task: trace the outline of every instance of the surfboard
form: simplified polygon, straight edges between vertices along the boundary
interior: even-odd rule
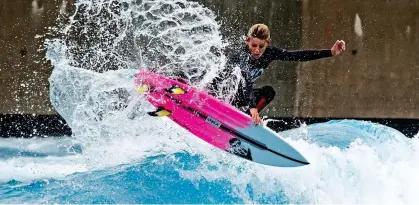
[[[248,160],[258,163],[272,166],[285,167],[296,167],[310,164],[299,151],[298,151],[277,133],[262,125],[255,125],[249,115],[205,92],[188,85],[187,81],[179,79],[169,78],[159,74],[143,69],[136,75],[135,82],[137,91],[145,96],[145,98],[157,109],[148,113],[151,116],[160,117],[167,117],[199,138],[220,149]]]

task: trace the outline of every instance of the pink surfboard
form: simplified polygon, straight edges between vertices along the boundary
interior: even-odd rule
[[[172,79],[156,73],[146,70],[141,70],[136,76],[136,86],[148,86],[149,90],[144,93],[147,100],[159,111],[164,110],[170,113],[167,117],[186,129],[196,136],[218,148],[248,160],[267,165],[283,167],[292,167],[308,165],[309,163],[297,150],[290,145],[277,133],[262,125],[254,125],[250,116],[240,111],[236,108],[206,93],[188,85],[185,81]],[[175,91],[185,91],[177,94]]]

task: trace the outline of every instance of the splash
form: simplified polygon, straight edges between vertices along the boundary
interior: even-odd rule
[[[74,13],[66,20],[61,19],[61,24],[53,30],[54,36],[46,41],[47,53],[46,57],[52,62],[54,69],[50,79],[50,98],[54,107],[65,119],[73,130],[73,137],[79,140],[84,148],[83,152],[89,164],[95,164],[99,167],[104,164],[115,164],[141,159],[151,153],[180,151],[188,146],[183,137],[193,137],[169,121],[158,119],[152,119],[145,113],[153,109],[134,89],[134,77],[139,68],[147,68],[168,76],[180,76],[185,78],[198,88],[204,88],[224,65],[225,60],[222,51],[225,45],[223,41],[213,12],[197,3],[183,0],[163,1],[142,1],[138,0],[124,1],[98,0],[97,1],[82,1],[75,3]],[[126,155],[121,155],[120,144],[125,142],[133,145],[125,148]]]
[[[143,1],[139,0],[125,1],[95,0],[97,1],[77,1],[74,14],[70,18],[68,23],[63,23],[54,30],[61,36],[61,44],[65,47],[65,59],[69,60],[68,64],[77,67],[101,72],[110,70],[127,69],[136,69],[144,67],[169,75],[182,75],[194,82],[206,83],[217,70],[224,66],[224,57],[221,52],[225,45],[222,40],[218,24],[212,11],[203,7],[197,3],[180,0],[174,1]],[[207,73],[211,77],[206,77]]]

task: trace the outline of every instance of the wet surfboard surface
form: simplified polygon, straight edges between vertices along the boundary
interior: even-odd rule
[[[146,70],[142,70],[136,75],[135,82],[137,86],[137,91],[145,95],[146,98],[157,110],[147,113],[152,116],[166,116],[201,139],[211,144],[216,147],[243,158],[249,160],[262,164],[281,167],[294,167],[308,165],[309,163],[297,150],[288,143],[277,133],[262,125],[255,125],[252,121],[251,117],[232,106],[212,96],[205,92],[188,85],[184,80],[168,78],[162,75]]]

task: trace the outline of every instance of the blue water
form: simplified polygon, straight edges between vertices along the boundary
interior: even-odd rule
[[[4,145],[0,145],[1,164],[0,191],[0,203],[372,203],[410,203],[419,201],[414,190],[419,186],[417,174],[419,163],[419,144],[416,139],[408,139],[394,129],[377,124],[362,121],[344,120],[318,124],[280,133],[312,163],[308,166],[296,168],[277,168],[253,163],[206,146],[204,142],[196,142],[200,150],[189,151],[182,148],[171,153],[153,153],[146,157],[100,167],[90,167],[85,165],[86,161],[81,159],[85,154],[76,140],[60,138],[32,139],[8,139]],[[65,171],[66,163],[69,170]],[[121,150],[122,155],[127,154]]]

